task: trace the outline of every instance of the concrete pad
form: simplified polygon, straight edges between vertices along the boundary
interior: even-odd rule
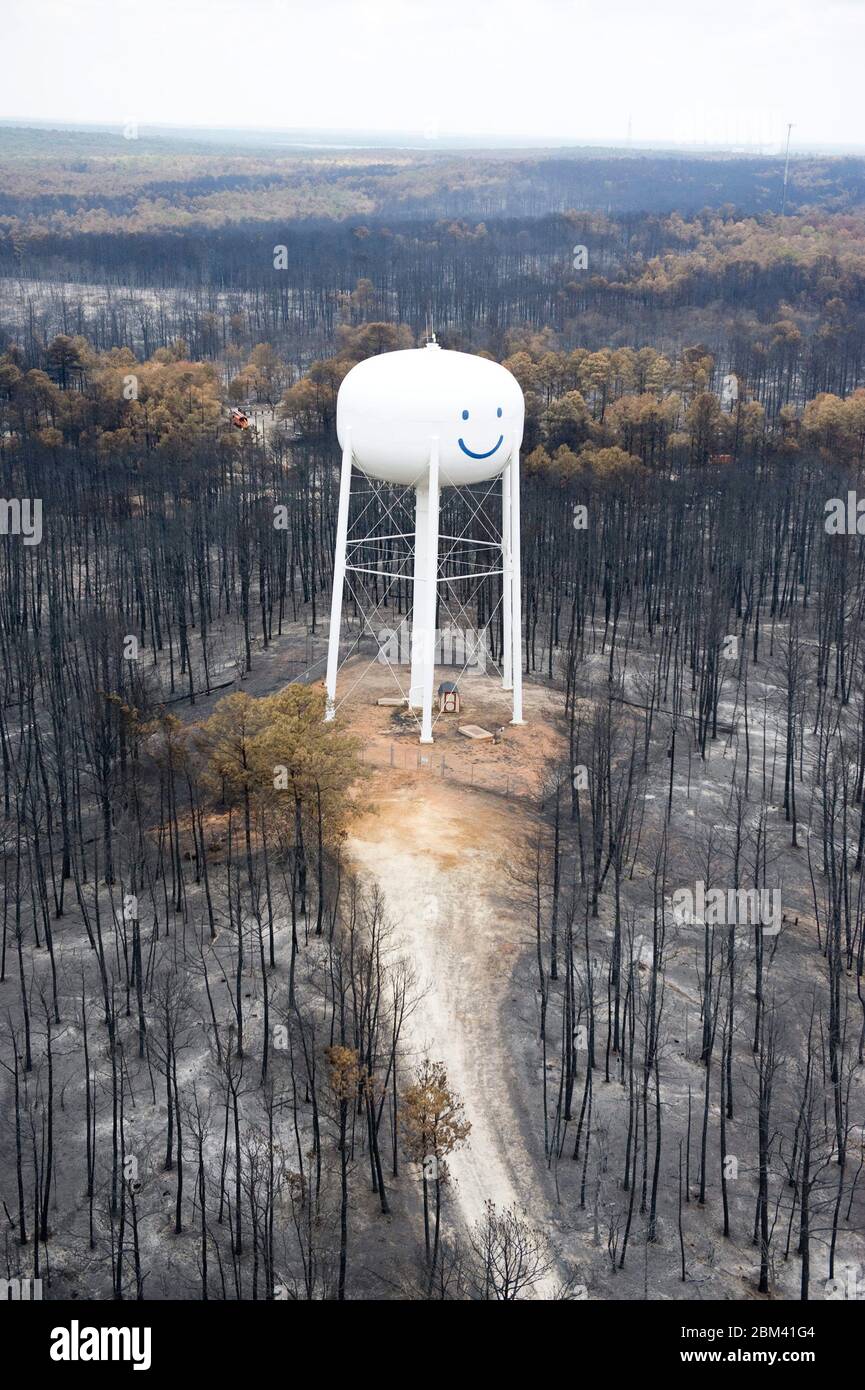
[[[400,697],[383,697],[376,700],[377,706],[396,707],[404,707],[407,703],[407,699]]]
[[[459,727],[459,733],[473,740],[492,740],[493,734],[479,726],[472,724]]]

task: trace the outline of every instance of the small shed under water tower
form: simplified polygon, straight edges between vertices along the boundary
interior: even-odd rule
[[[457,683],[452,681],[442,681],[438,688],[439,705],[440,713],[460,713],[460,697]]]

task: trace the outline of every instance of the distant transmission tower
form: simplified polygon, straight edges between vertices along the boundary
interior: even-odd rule
[[[782,218],[785,214],[787,195],[790,145],[790,137],[793,126],[793,123],[788,123],[787,128],[787,132],[783,186],[782,207],[781,212]]]

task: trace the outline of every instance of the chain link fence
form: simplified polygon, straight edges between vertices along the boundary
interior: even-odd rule
[[[473,762],[468,766],[449,764],[445,754],[438,753],[432,748],[391,744],[365,744],[361,750],[361,759],[364,764],[372,766],[384,766],[411,773],[421,777],[447,779],[510,799],[537,801],[536,797],[526,779],[511,774],[493,770],[481,763]]]

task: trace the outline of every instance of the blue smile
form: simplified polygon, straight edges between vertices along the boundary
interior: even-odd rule
[[[485,452],[475,452],[469,449],[462,438],[457,439],[459,446],[465,454],[474,459],[484,459],[490,457],[499,448],[503,441],[503,435],[500,435],[499,439],[493,447]]]

